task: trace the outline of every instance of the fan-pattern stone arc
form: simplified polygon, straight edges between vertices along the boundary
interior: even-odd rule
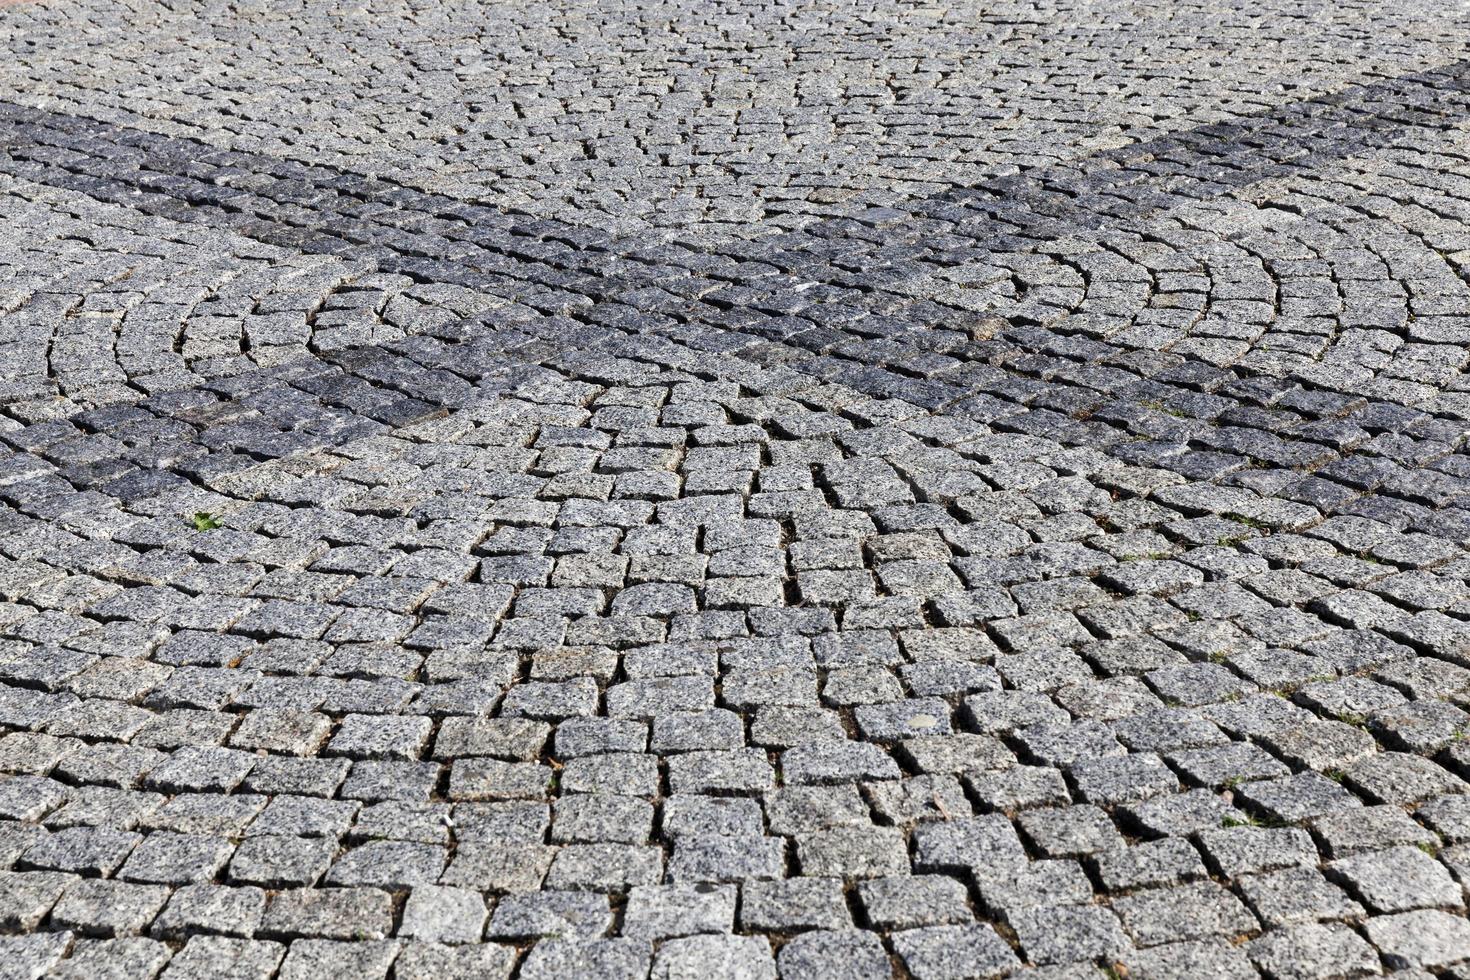
[[[1470,682],[1470,120],[1464,21],[1423,4],[698,4],[121,5],[74,1],[0,8],[0,444],[0,972],[22,976],[520,976],[1293,977],[1470,975],[1465,903]]]

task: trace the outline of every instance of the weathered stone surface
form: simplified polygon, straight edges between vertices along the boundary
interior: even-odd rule
[[[1466,23],[1446,4],[1014,3],[725,4],[416,2],[361,15],[330,5],[0,3],[0,933],[0,971],[23,976],[890,976],[1316,977],[1465,970],[1470,786],[1470,145]]]

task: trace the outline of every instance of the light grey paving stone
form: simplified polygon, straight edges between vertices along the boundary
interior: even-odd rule
[[[647,801],[609,794],[593,793],[562,797],[555,802],[552,826],[552,840],[559,843],[609,843],[636,844],[647,843],[652,833],[655,814],[654,806]]]
[[[839,977],[865,980],[891,977],[891,969],[883,946],[874,934],[853,930],[807,932],[795,937],[782,948],[777,959],[780,975],[785,978]]]
[[[839,785],[835,786],[795,786],[785,787],[766,795],[762,802],[770,830],[774,833],[793,836],[802,835],[840,826],[860,826],[871,824],[872,809],[857,786]]]
[[[527,801],[499,801],[483,803],[474,802],[454,804],[447,822],[441,810],[433,810],[414,821],[415,827],[427,837],[429,829],[423,816],[427,816],[440,825],[432,830],[435,840],[442,840],[441,831],[447,833],[452,827],[455,838],[462,844],[469,843],[479,844],[494,841],[515,841],[534,843],[542,841],[551,822],[548,807],[543,803]]]
[[[126,937],[112,940],[86,940],[79,942],[67,959],[56,965],[47,975],[75,980],[91,977],[107,980],[141,976],[150,977],[159,974],[174,954],[168,945],[157,940],[138,937]]]
[[[1281,870],[1258,875],[1246,875],[1238,879],[1238,888],[1246,903],[1265,925],[1272,926],[1326,920],[1348,920],[1365,914],[1363,906],[1349,896],[1342,888],[1330,881],[1316,868],[1302,867]]]
[[[1040,965],[1120,957],[1131,945],[1115,915],[1107,909],[1096,906],[1078,905],[1069,907],[1039,907],[1022,909],[1009,914],[1008,919],[1016,931],[1028,961]]]
[[[451,827],[455,827],[450,806],[446,804],[416,804],[397,801],[386,801],[366,806],[357,811],[350,830],[346,832],[348,843],[359,845],[354,854],[365,846],[401,843],[444,847],[449,844]],[[385,851],[368,849],[364,855],[381,854],[385,863],[411,869],[417,861],[432,865],[432,860],[426,852],[410,848],[390,848]]]
[[[551,848],[535,843],[503,841],[499,843],[481,842],[467,843],[456,848],[453,858],[440,877],[440,884],[472,888],[483,891],[522,892],[537,890],[545,879],[553,857]]]
[[[387,892],[369,888],[343,888],[339,889],[296,889],[277,892],[271,896],[259,931],[261,935],[285,938],[323,938],[343,940],[375,940],[387,937],[392,931],[393,921],[392,898]]]
[[[998,977],[1010,972],[1019,965],[1016,956],[991,927],[983,925],[955,925],[951,926],[934,926],[897,932],[893,937],[894,949],[906,968],[914,977],[940,979],[965,977]]]
[[[1470,959],[1470,927],[1464,919],[1439,910],[1419,910],[1369,919],[1365,924],[1366,936],[1390,967],[1436,969]]]
[[[1112,907],[1137,945],[1146,946],[1186,939],[1205,939],[1215,936],[1229,938],[1258,929],[1257,920],[1236,897],[1213,882],[1201,882],[1177,887],[1143,891],[1115,901]]]
[[[94,876],[112,874],[144,839],[141,834],[104,827],[75,827],[58,831],[38,840],[21,854],[18,863],[18,867],[77,873]]]
[[[250,836],[273,835],[284,835],[308,837],[336,837],[346,833],[352,824],[354,815],[360,810],[361,804],[356,801],[323,800],[308,796],[278,795],[273,798],[250,825],[247,832]]]
[[[652,960],[652,949],[647,942],[630,939],[608,939],[581,941],[566,939],[546,939],[536,944],[522,962],[520,976],[541,980],[569,976],[596,976],[614,978],[644,978],[648,976]]]
[[[245,839],[237,848],[228,868],[228,875],[232,882],[272,888],[281,888],[313,885],[326,873],[337,850],[337,844],[330,839],[265,836]]]
[[[56,872],[6,872],[0,872],[0,922],[8,929],[21,933],[33,931],[47,915],[65,890],[78,879],[73,875]]]
[[[963,924],[973,921],[974,916],[969,907],[967,892],[963,884],[954,878],[938,875],[920,875],[872,879],[858,883],[858,893],[866,919],[876,927],[884,929],[900,929],[939,925]]]
[[[275,974],[287,948],[278,942],[250,939],[198,936],[189,940],[185,945],[169,962],[162,975],[170,980],[202,980],[207,977],[227,976],[265,980]]]
[[[46,974],[72,947],[75,937],[71,932],[33,933],[0,938],[0,952],[4,953],[5,973],[20,980],[32,980]]]
[[[1206,870],[1199,853],[1190,842],[1176,839],[1166,839],[1140,843],[1131,847],[1101,853],[1092,860],[1104,890],[1123,891],[1135,888],[1176,884],[1204,877]]]
[[[516,961],[515,951],[507,946],[488,944],[453,946],[414,942],[404,944],[393,964],[394,975],[405,980],[430,980],[437,977],[446,980],[469,980],[476,977],[504,978],[509,976]]]
[[[1055,809],[1035,809],[1022,812],[1017,819],[1019,826],[1043,856],[1054,858],[1080,858],[1123,847],[1125,841],[1105,811],[1093,805],[1077,805],[1071,807]]]
[[[435,883],[443,870],[446,859],[445,849],[437,845],[398,841],[372,841],[347,850],[336,859],[326,877],[325,884],[342,886],[372,886],[394,891]]]
[[[1416,809],[1415,815],[1427,825],[1429,829],[1448,842],[1457,843],[1466,839],[1466,834],[1470,832],[1470,796],[1456,795],[1447,795],[1429,800]]]
[[[582,890],[623,892],[633,887],[657,883],[662,878],[664,858],[661,849],[655,847],[612,844],[587,844],[583,845],[566,845],[556,850],[546,877],[546,887],[562,890]]]
[[[1049,767],[1020,765],[993,772],[964,774],[964,782],[983,806],[994,810],[1011,811],[1039,807],[1065,805],[1072,800],[1062,773]]]
[[[379,980],[385,977],[399,952],[399,942],[392,940],[355,942],[309,939],[297,939],[291,943],[278,974],[282,978],[305,978],[341,973]]]
[[[893,759],[879,747],[868,743],[828,741],[820,741],[790,749],[782,754],[781,767],[785,781],[791,785],[833,784],[868,779],[896,778],[901,774]]]
[[[1221,873],[1231,879],[1242,874],[1277,870],[1282,868],[1311,866],[1318,863],[1319,855],[1311,836],[1304,830],[1293,828],[1267,828],[1243,826],[1208,830],[1200,834],[1199,839],[1208,860]]]
[[[1004,919],[1019,911],[1047,907],[1087,904],[1093,898],[1093,887],[1081,863],[1072,860],[1059,859],[1055,860],[1040,860],[1017,866],[980,864],[972,868],[970,873],[982,903],[996,917]]]
[[[1334,924],[1306,924],[1273,930],[1250,942],[1245,951],[1253,963],[1267,975],[1283,979],[1327,976],[1360,976],[1376,974],[1379,969],[1379,959],[1372,947],[1346,925]]]
[[[798,858],[803,875],[813,877],[868,878],[908,873],[909,867],[907,840],[899,828],[850,826],[833,828],[808,834],[797,841]]]
[[[697,883],[736,882],[758,879],[775,879],[783,876],[785,865],[785,846],[782,838],[757,836],[691,835],[677,837],[665,872],[670,883],[693,882]]]
[[[214,878],[230,859],[233,849],[229,841],[203,835],[156,832],[147,836],[130,854],[126,862],[117,872],[121,880],[179,885],[208,881]]]
[[[253,936],[264,914],[266,899],[265,891],[254,887],[234,887],[206,884],[187,885],[175,892],[162,912],[152,925],[150,932],[155,936],[167,939],[182,939],[196,933],[213,933],[249,938]]]
[[[665,799],[662,805],[662,832],[674,840],[687,835],[760,836],[764,828],[760,802],[748,799],[697,796],[676,794]],[[771,829],[779,833],[786,833],[773,825]]]
[[[497,759],[456,759],[451,766],[449,794],[450,799],[475,801],[525,799],[544,799],[552,779],[552,773],[549,767],[535,763],[502,762]]]
[[[914,833],[914,869],[920,871],[932,870],[939,871],[963,869],[979,865],[990,867],[1018,867],[1027,861],[1026,852],[1014,828],[1006,818],[996,813],[982,816],[921,826]]]
[[[536,891],[522,894],[507,895],[499,900],[486,930],[488,938],[513,940],[547,937],[587,940],[603,937],[613,922],[608,896],[581,892]]]
[[[700,935],[671,940],[661,945],[654,960],[651,976],[660,980],[693,980],[713,974],[740,980],[773,980],[777,975],[775,958],[767,941],[761,937]]]
[[[1259,976],[1245,952],[1223,939],[1212,939],[1172,943],[1128,951],[1119,960],[1131,974],[1143,980],[1183,980],[1194,977],[1205,978],[1209,980],[1245,980]]]
[[[1236,791],[1237,796],[1249,807],[1270,819],[1290,823],[1361,807],[1362,803],[1346,789],[1326,777],[1315,772],[1305,772],[1283,778],[1246,783]]]
[[[75,883],[68,887],[51,911],[52,925],[84,935],[101,937],[134,935],[145,931],[169,898],[170,890],[167,886],[128,883],[108,880],[86,879]]]
[[[840,930],[852,927],[852,914],[848,907],[840,879],[792,878],[771,881],[749,880],[741,885],[740,924],[742,929],[780,933],[804,930]]]
[[[1419,908],[1462,908],[1464,903],[1463,893],[1443,865],[1415,847],[1401,846],[1356,855],[1333,862],[1325,867],[1329,875],[1343,884],[1372,911],[1379,913],[1404,912]]]
[[[659,885],[634,887],[629,891],[622,924],[622,935],[626,938],[659,940],[704,933],[728,933],[733,931],[737,893],[733,885],[694,884],[690,885]]]
[[[399,936],[426,943],[453,944],[478,942],[482,935],[487,915],[484,901],[479,893],[471,890],[427,884],[413,887],[403,907],[397,932]]]

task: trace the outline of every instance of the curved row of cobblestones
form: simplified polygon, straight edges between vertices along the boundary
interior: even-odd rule
[[[980,5],[904,0],[786,5],[738,0],[693,5],[622,0],[585,8],[524,2],[265,3],[124,3],[105,8],[80,0],[9,7],[15,59],[0,69],[4,90],[29,104],[206,140],[210,145],[392,177],[428,190],[621,233],[697,226],[743,236],[843,213],[857,206],[966,186],[1006,168],[1049,164],[1338,90],[1361,77],[1398,77],[1408,66],[1441,64],[1463,56],[1463,33],[1445,12],[1383,2],[1076,3],[1017,0]]]

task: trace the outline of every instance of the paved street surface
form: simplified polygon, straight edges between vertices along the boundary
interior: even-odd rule
[[[1470,9],[1429,0],[240,0],[0,1],[0,978],[589,978],[1203,980],[1470,976]]]

